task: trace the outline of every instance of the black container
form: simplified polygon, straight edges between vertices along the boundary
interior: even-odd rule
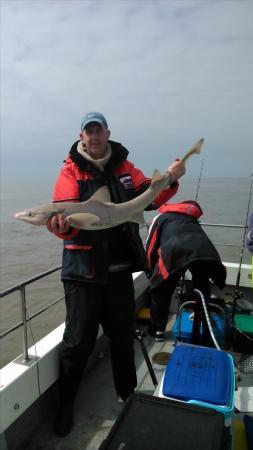
[[[224,415],[213,409],[205,408],[176,401],[165,399],[143,394],[133,394],[127,401],[112,428],[108,436],[103,442],[98,450],[212,450],[220,450],[224,448]]]

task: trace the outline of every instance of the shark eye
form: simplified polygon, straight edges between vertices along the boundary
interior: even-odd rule
[[[29,217],[33,217],[33,213],[30,211],[29,211],[25,214]]]

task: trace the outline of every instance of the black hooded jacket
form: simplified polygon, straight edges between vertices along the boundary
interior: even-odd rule
[[[162,213],[156,217],[151,225],[147,241],[146,248],[150,273],[150,282],[151,288],[155,288],[172,274],[176,272],[188,270],[190,264],[196,261],[210,262],[210,278],[221,288],[225,286],[226,270],[215,247],[206,234],[197,219],[202,215],[202,211],[198,203],[194,201],[184,201],[179,203],[164,205],[158,210]]]
[[[75,280],[89,282],[103,283],[108,280],[108,265],[127,262],[131,262],[131,271],[147,270],[147,263],[145,251],[139,233],[139,224],[129,222],[112,228],[96,231],[92,231],[72,229],[66,235],[57,235],[64,239],[62,275],[62,280]],[[77,150],[78,140],[73,145],[57,180],[54,192],[53,201],[87,201],[102,185],[107,185],[113,203],[120,203],[128,201],[144,192],[149,187],[151,180],[143,175],[143,173],[127,160],[128,150],[119,143],[110,140],[112,155],[103,172],[99,171],[94,165],[79,154]],[[169,198],[177,191],[178,186],[164,190],[161,199],[160,203]]]

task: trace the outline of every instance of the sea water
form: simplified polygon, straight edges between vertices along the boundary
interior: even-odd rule
[[[27,208],[50,202],[51,198],[52,185],[46,184],[38,186],[31,185],[5,186],[1,193],[0,268],[0,291],[61,264],[62,241],[47,231],[46,227],[38,227],[19,221],[14,218],[15,213]],[[184,177],[180,183],[180,189],[170,202],[178,202],[184,200],[197,200],[202,208],[203,214],[200,220],[206,223],[245,225],[247,215],[251,182],[251,178],[212,178],[202,179],[198,188],[198,179],[192,179]],[[60,271],[27,287],[26,292],[28,314],[31,315],[63,295],[63,291],[60,279]],[[244,233],[244,229],[204,227],[206,232],[212,241],[217,247],[223,261],[240,262]],[[55,306],[33,319],[29,330],[29,345],[40,339],[65,320],[65,311],[64,300]],[[21,321],[21,312],[20,291],[0,299],[1,305],[1,334],[14,325]],[[1,350],[0,365],[2,366],[17,356],[22,352],[22,327],[0,340]],[[251,257],[247,249],[243,251],[243,263],[251,263]],[[145,218],[148,224],[156,212],[145,213]],[[145,240],[148,227],[142,227],[141,236]],[[249,210],[253,212],[253,201],[252,195]],[[219,243],[226,243],[224,247]]]

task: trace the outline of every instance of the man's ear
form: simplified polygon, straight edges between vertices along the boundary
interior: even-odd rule
[[[107,137],[109,140],[110,136],[110,131],[111,130],[107,129]]]

